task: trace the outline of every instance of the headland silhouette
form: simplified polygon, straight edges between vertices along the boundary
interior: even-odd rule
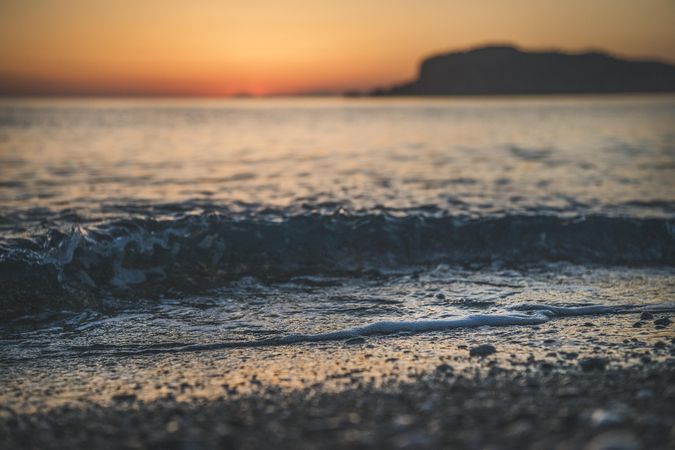
[[[432,56],[423,60],[420,66],[417,79],[389,87],[375,89],[368,94],[379,96],[476,95],[566,94],[675,92],[675,66],[663,62],[651,60],[633,60],[621,59],[603,52],[565,53],[558,51],[527,51],[508,45],[476,47],[475,48]]]

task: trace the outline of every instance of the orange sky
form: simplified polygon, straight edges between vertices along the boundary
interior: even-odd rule
[[[221,95],[245,92],[260,94],[366,89],[414,78],[420,58],[431,53],[493,42],[513,43],[529,48],[558,48],[569,50],[600,48],[625,56],[654,57],[675,62],[675,0],[287,0],[0,0],[0,93],[112,95]]]

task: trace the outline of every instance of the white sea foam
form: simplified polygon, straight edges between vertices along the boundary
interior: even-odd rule
[[[275,341],[280,344],[348,339],[353,337],[394,334],[402,332],[419,333],[450,330],[460,328],[475,328],[484,326],[495,327],[526,325],[538,325],[557,318],[579,316],[616,314],[645,311],[671,312],[675,311],[675,307],[645,308],[628,305],[615,306],[593,305],[571,306],[560,306],[541,304],[524,304],[511,307],[510,310],[522,312],[468,315],[450,319],[425,320],[413,321],[384,321],[330,332],[314,334],[291,334]]]
[[[294,334],[281,338],[278,342],[283,344],[301,342],[308,342],[345,339],[358,336],[383,335],[403,332],[418,333],[449,330],[459,328],[474,328],[484,326],[490,326],[494,327],[520,325],[537,325],[550,320],[549,316],[541,313],[527,314],[512,313],[514,314],[481,314],[464,316],[451,319],[408,321],[388,321],[376,322],[368,325],[344,329],[332,332],[313,334]]]
[[[636,314],[647,311],[654,313],[675,313],[675,303],[665,304],[644,306],[632,305],[620,305],[616,306],[596,305],[565,306],[541,304],[527,304],[515,305],[501,311],[488,314],[473,314],[442,319],[420,320],[383,321],[326,332],[311,334],[294,334],[257,340],[219,341],[208,343],[182,343],[155,345],[139,344],[141,345],[127,344],[121,346],[102,344],[87,346],[76,345],[71,348],[78,356],[100,355],[123,356],[179,352],[198,352],[241,347],[263,347],[281,345],[299,344],[305,342],[338,341],[357,337],[394,335],[403,332],[413,334],[443,331],[464,328],[522,326],[534,326],[565,317],[601,316],[610,316],[620,314]],[[79,327],[81,332],[90,329],[100,328],[103,323],[110,324],[110,319],[93,321],[92,326]],[[119,316],[111,321],[119,321]]]

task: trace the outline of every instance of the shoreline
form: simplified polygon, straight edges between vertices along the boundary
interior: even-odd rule
[[[669,314],[641,320],[638,315],[568,318],[535,326],[465,329],[423,334],[368,338],[354,343],[346,341],[301,344],[267,349],[248,349],[126,358],[67,358],[18,364],[0,376],[0,434],[4,448],[254,448],[264,446],[278,448],[510,448],[667,449],[675,445],[675,337],[672,324],[657,326],[653,322]],[[495,353],[476,356],[476,347],[493,345]]]

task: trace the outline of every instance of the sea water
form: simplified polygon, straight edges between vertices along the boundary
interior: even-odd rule
[[[327,98],[212,100],[172,99],[143,100],[45,99],[0,101],[0,359],[13,360],[69,355],[154,353],[238,346],[281,345],[375,334],[416,333],[481,326],[531,326],[571,314],[619,314],[626,311],[672,309],[675,299],[675,96],[550,97],[357,99]]]

